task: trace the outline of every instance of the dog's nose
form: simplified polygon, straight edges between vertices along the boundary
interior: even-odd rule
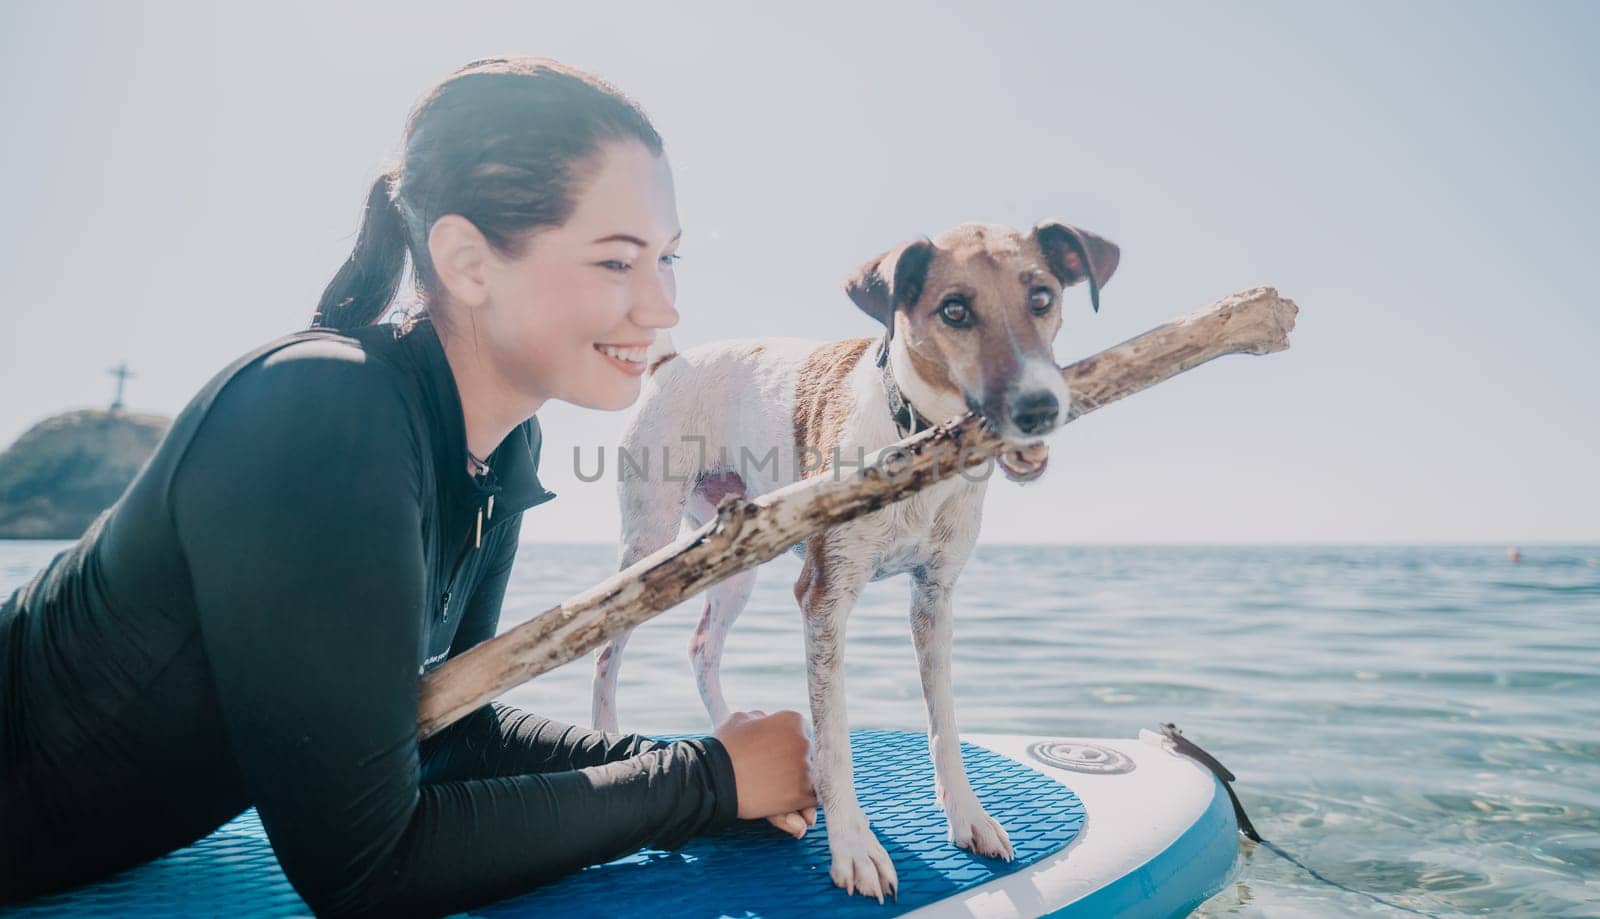
[[[1055,425],[1059,412],[1059,402],[1056,396],[1049,392],[1035,391],[1012,400],[1009,409],[1012,421],[1023,434],[1031,435],[1048,432]]]

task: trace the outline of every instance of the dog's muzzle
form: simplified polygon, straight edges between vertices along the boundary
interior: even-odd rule
[[[1007,407],[1012,424],[1024,435],[1031,436],[1043,435],[1053,430],[1061,413],[1061,406],[1056,394],[1046,391],[1034,391],[1019,396],[1011,400]]]
[[[1007,479],[1014,482],[1025,483],[1038,479],[1045,471],[1049,458],[1048,448],[1043,444],[1035,444],[1007,451],[997,456],[997,462]]]

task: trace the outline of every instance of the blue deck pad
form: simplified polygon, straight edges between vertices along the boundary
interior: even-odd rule
[[[474,911],[471,915],[501,919],[514,917],[651,915],[655,919],[679,916],[781,917],[885,917],[924,906],[1025,867],[1066,847],[1083,826],[1084,806],[1070,789],[1018,762],[969,743],[961,747],[969,778],[982,805],[1008,832],[1017,856],[1012,863],[977,856],[948,843],[945,817],[934,801],[933,770],[925,734],[858,730],[852,733],[857,795],[878,838],[894,862],[899,880],[899,902],[879,906],[875,900],[847,893],[831,884],[824,814],[800,842],[760,821],[744,822],[718,835],[694,839],[674,852],[648,850],[589,869],[531,893]]]
[[[676,851],[645,850],[583,871],[519,897],[474,910],[470,915],[500,919],[515,917],[651,915],[657,919],[679,916],[787,917],[897,915],[1032,865],[1068,845],[1084,824],[1084,807],[1071,790],[1018,762],[967,743],[961,747],[969,778],[980,801],[1008,832],[1017,855],[1012,863],[976,856],[949,844],[944,816],[934,802],[933,773],[925,734],[889,731],[857,731],[852,733],[858,798],[899,873],[899,900],[884,906],[859,895],[851,896],[831,884],[824,813],[803,840],[796,841],[761,821],[747,821],[714,836],[695,838]],[[305,915],[309,912],[282,874],[253,809],[197,844],[93,886],[33,902],[7,916]]]

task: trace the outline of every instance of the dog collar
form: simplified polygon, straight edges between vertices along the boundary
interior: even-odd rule
[[[896,382],[888,360],[888,340],[887,336],[879,341],[876,359],[888,401],[888,407],[902,439],[933,426],[918,414],[904,396]]]

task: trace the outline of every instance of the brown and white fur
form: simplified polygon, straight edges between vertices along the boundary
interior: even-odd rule
[[[684,517],[697,526],[712,518],[723,495],[760,495],[811,474],[834,474],[835,448],[847,475],[856,458],[899,440],[872,339],[819,342],[771,339],[722,342],[657,357],[622,446],[647,465],[620,476],[623,568],[673,540]],[[998,225],[965,224],[935,238],[910,242],[865,263],[845,285],[855,304],[888,327],[890,368],[904,396],[919,415],[935,424],[973,409],[1018,448],[1001,461],[1003,472],[1024,481],[1039,474],[1047,455],[1041,441],[1066,413],[1071,398],[1053,355],[1053,340],[1061,324],[1060,289],[1088,279],[1093,300],[1116,268],[1119,250],[1105,239],[1052,220],[1024,232]],[[813,735],[813,777],[827,819],[832,879],[841,887],[881,899],[897,889],[895,867],[872,832],[854,791],[843,676],[844,625],[865,583],[900,573],[912,576],[911,626],[928,713],[936,797],[947,816],[950,842],[985,856],[1012,858],[1009,836],[978,802],[963,770],[951,686],[952,589],[977,540],[988,475],[959,475],[795,546],[805,561],[794,592],[803,614]],[[711,588],[691,646],[691,661],[713,727],[731,714],[720,685],[719,664],[727,632],[750,598],[755,571],[747,570]],[[626,632],[598,652],[593,704],[594,727],[617,730],[616,683]]]

